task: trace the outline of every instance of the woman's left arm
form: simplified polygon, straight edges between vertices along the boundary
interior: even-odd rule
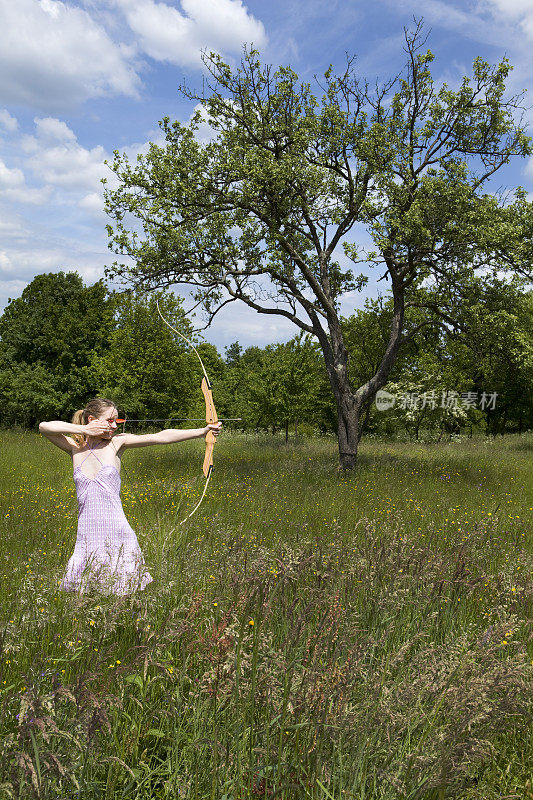
[[[169,444],[196,438],[204,438],[210,430],[217,436],[220,433],[221,423],[214,423],[200,429],[168,429],[152,434],[143,434],[139,435],[127,433],[116,435],[113,440],[118,445],[118,450],[132,448],[154,445]]]

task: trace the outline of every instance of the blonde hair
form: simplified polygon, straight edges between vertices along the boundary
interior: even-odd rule
[[[95,398],[88,402],[84,409],[77,410],[72,417],[72,423],[78,425],[86,425],[90,415],[97,418],[103,414],[107,408],[113,408],[118,410],[115,402],[105,398]],[[72,434],[71,439],[72,437],[81,448],[85,441],[85,436],[81,434]]]

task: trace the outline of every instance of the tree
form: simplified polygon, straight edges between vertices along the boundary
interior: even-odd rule
[[[69,409],[67,396],[61,392],[58,378],[49,370],[41,364],[12,364],[6,368],[0,356],[0,422],[5,426],[14,426],[33,427],[39,420],[68,416],[73,409],[72,404]]]
[[[289,423],[294,423],[296,436],[298,431],[298,422],[303,421],[312,426],[317,426],[324,422],[328,399],[324,392],[325,378],[323,364],[318,356],[316,345],[310,341],[310,337],[300,334],[294,339],[284,344],[270,345],[263,350],[255,369],[246,372],[245,383],[248,400],[248,411],[261,426],[284,427],[286,442],[288,438]]]
[[[230,367],[234,366],[239,363],[241,357],[242,351],[242,346],[236,341],[231,344],[225,348],[225,360],[226,364]]]
[[[192,335],[190,322],[181,308],[181,299],[159,292],[149,296],[140,296],[133,293],[126,293],[115,296],[114,330],[110,333],[108,350],[103,353],[94,352],[91,369],[98,383],[100,393],[113,399],[128,417],[140,419],[198,416],[199,402],[203,413],[203,399],[199,390],[200,382],[198,361],[186,343],[175,335],[160,319],[156,310],[156,297],[167,319],[190,339]]]
[[[369,429],[392,433],[400,423],[417,438],[421,428],[436,427],[451,432],[467,423],[478,426],[484,422],[487,433],[525,430],[533,424],[531,400],[533,392],[533,292],[524,292],[520,276],[510,282],[489,274],[474,280],[464,289],[460,304],[455,309],[441,308],[441,313],[454,316],[454,326],[442,329],[425,328],[402,347],[385,387],[387,391],[401,398],[394,407],[383,413],[372,404],[368,421]],[[373,373],[375,361],[393,306],[389,301],[384,306],[368,301],[366,309],[343,321],[345,339],[349,350],[351,371],[364,379],[367,373]],[[416,326],[418,319],[409,319],[407,326]],[[452,399],[455,393],[457,406]]]
[[[523,292],[520,278],[509,283],[492,275],[471,288],[459,321],[462,328],[469,331],[467,336],[448,332],[446,346],[450,358],[462,372],[471,376],[470,390],[478,394],[496,395],[494,403],[488,403],[483,410],[488,434],[504,433],[507,429],[520,432],[533,426],[533,409],[531,401],[533,394],[533,291]]]
[[[497,268],[501,265],[505,265],[511,269],[527,283],[533,282],[533,204],[527,200],[527,194],[523,187],[517,187],[514,192],[515,197],[512,203],[505,203],[506,197],[502,198],[504,203],[495,227],[488,229],[485,244],[487,259]]]
[[[345,468],[355,467],[363,409],[389,377],[405,335],[414,335],[426,325],[441,325],[440,307],[454,292],[460,295],[463,278],[484,265],[501,209],[495,197],[481,192],[488,179],[513,156],[531,154],[530,140],[514,117],[521,98],[504,99],[505,81],[511,68],[506,58],[494,67],[477,57],[471,79],[465,76],[457,92],[444,85],[436,91],[429,69],[434,54],[422,52],[420,21],[413,32],[405,32],[406,72],[373,90],[355,75],[351,58],[343,75],[334,76],[331,67],[325,72],[321,102],[289,67],[262,66],[256,50],[245,51],[240,67],[234,71],[215,53],[203,59],[210,74],[207,93],[200,95],[182,86],[184,95],[202,104],[188,126],[162,119],[166,145],[154,145],[131,166],[126,155],[116,152],[112,168],[118,180],[118,189],[106,188],[106,209],[115,225],[108,225],[109,245],[117,254],[131,256],[134,264],[115,262],[106,274],[146,288],[175,284],[189,285],[210,320],[224,304],[238,299],[260,313],[282,315],[319,341],[337,408],[340,464]],[[393,311],[387,341],[374,374],[357,388],[351,381],[339,309],[341,295],[363,288],[369,277],[340,267],[340,247],[353,264],[382,265],[391,284]],[[363,256],[347,237],[357,224],[365,225],[375,248]],[[420,324],[404,335],[404,318],[410,305],[425,303],[427,312]],[[196,141],[194,132],[206,117],[215,135],[207,144]]]
[[[31,426],[44,416],[68,417],[98,391],[97,380],[88,368],[94,352],[103,352],[108,348],[113,322],[113,307],[106,288],[101,280],[87,287],[76,272],[60,272],[37,275],[16,300],[10,300],[0,320],[0,401],[3,421],[8,424],[17,423]]]

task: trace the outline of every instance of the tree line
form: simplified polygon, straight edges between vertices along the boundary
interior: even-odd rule
[[[33,428],[43,419],[67,419],[93,396],[110,397],[127,419],[202,418],[205,412],[198,361],[188,346],[163,324],[156,311],[156,298],[167,320],[194,342],[210,376],[219,417],[243,419],[228,426],[247,431],[270,431],[288,435],[337,434],[338,414],[319,343],[303,331],[286,343],[244,348],[236,341],[221,354],[216,347],[194,335],[191,321],[184,312],[181,299],[164,289],[146,294],[110,291],[102,280],[87,286],[76,272],[39,274],[17,299],[10,300],[0,319],[0,425]],[[456,327],[423,329],[405,340],[384,389],[395,398],[394,406],[382,411],[373,401],[364,406],[359,436],[364,432],[393,437],[401,433],[417,438],[429,432],[433,436],[478,430],[492,434],[526,430],[533,427],[533,291],[525,291],[520,284],[494,277],[470,284],[469,302],[463,306],[460,332]],[[350,380],[358,386],[373,375],[386,343],[394,310],[392,300],[367,300],[364,307],[341,321],[347,349]],[[181,427],[190,423],[169,421],[158,427]],[[141,430],[143,425],[131,423],[130,430]],[[414,329],[418,323],[416,317],[407,323]],[[494,400],[481,403],[482,394]]]

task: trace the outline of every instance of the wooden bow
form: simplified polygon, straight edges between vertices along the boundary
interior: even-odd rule
[[[183,339],[191,346],[199,361],[203,372],[203,376],[201,386],[204,397],[206,410],[206,424],[212,424],[218,423],[218,418],[212,395],[211,385],[204,365],[200,356],[193,343],[186,337],[172,326],[165,318],[160,310],[157,298],[156,299],[156,304],[159,315],[165,324],[175,333]],[[194,514],[201,504],[204,498],[211,476],[213,468],[213,451],[216,439],[213,432],[209,431],[205,438],[206,446],[203,464],[203,471],[206,481],[202,495],[199,502],[185,519],[180,522],[181,525]]]

